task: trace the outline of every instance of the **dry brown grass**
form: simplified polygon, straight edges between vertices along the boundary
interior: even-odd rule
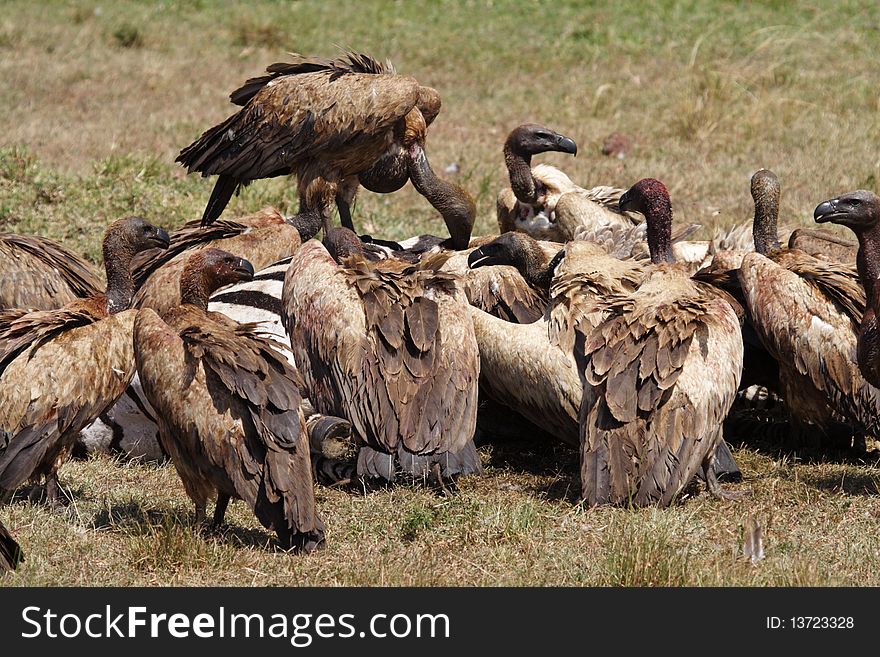
[[[5,120],[0,146],[0,230],[40,233],[59,239],[97,261],[99,235],[110,220],[135,212],[169,228],[200,215],[213,182],[185,175],[172,161],[181,147],[232,111],[227,93],[289,50],[332,55],[335,43],[365,50],[442,91],[445,106],[429,137],[429,153],[438,171],[457,162],[457,178],[478,200],[477,234],[494,231],[494,197],[505,180],[500,147],[507,132],[521,121],[540,121],[578,140],[578,158],[552,154],[540,159],[561,166],[579,183],[627,186],[644,176],[660,177],[670,189],[678,219],[703,223],[703,232],[750,219],[749,175],[762,165],[776,170],[783,184],[783,221],[809,224],[816,203],[851,188],[878,188],[880,162],[877,158],[880,14],[874,2],[658,2],[649,7],[631,0],[591,8],[580,2],[391,2],[203,3],[198,0],[43,4],[15,0],[5,3],[0,22],[0,108]],[[204,538],[191,530],[190,507],[172,468],[99,460],[69,463],[61,472],[74,500],[67,515],[19,501],[3,509],[3,520],[21,539],[29,559],[4,585],[384,584],[397,585],[879,585],[877,464],[856,465],[833,460],[805,463],[788,454],[742,446],[735,452],[753,495],[742,502],[719,502],[700,492],[668,510],[583,509],[575,504],[577,457],[567,448],[513,444],[482,447],[487,476],[461,480],[459,494],[449,500],[412,485],[365,493],[320,488],[318,501],[328,528],[328,548],[320,554],[294,557],[273,551],[272,540],[240,502],[231,506],[226,536]],[[392,197],[362,193],[354,220],[364,230],[393,239],[440,228],[436,216],[409,187]],[[296,208],[287,181],[256,182],[231,204],[230,215],[272,203],[289,212]],[[741,557],[743,525],[751,515],[764,525],[766,558],[755,566]],[[635,149],[623,162],[599,155],[602,139],[616,129],[635,137]]]

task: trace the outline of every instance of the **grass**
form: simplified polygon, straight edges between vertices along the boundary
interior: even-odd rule
[[[658,177],[669,186],[677,219],[702,223],[701,235],[751,218],[748,176],[762,165],[777,171],[783,185],[782,222],[809,225],[816,203],[853,188],[877,189],[880,69],[873,65],[880,42],[880,11],[874,2],[694,2],[618,3],[479,1],[210,3],[191,0],[34,3],[10,0],[0,18],[0,111],[6,119],[0,145],[0,230],[48,235],[99,263],[101,232],[114,218],[135,213],[169,229],[200,215],[214,181],[185,174],[173,160],[180,149],[232,111],[227,93],[290,51],[330,55],[338,44],[369,52],[441,91],[444,108],[431,129],[427,149],[437,171],[457,163],[453,177],[474,195],[478,207],[477,234],[495,231],[494,198],[506,179],[500,149],[508,130],[524,121],[542,122],[579,142],[577,158],[551,153],[539,159],[563,167],[579,184],[628,186],[643,176]],[[740,502],[718,502],[695,488],[680,504],[664,510],[584,509],[576,504],[577,459],[568,448],[513,443],[482,446],[486,477],[465,479],[451,500],[409,485],[365,493],[318,488],[320,509],[328,528],[327,550],[313,556],[284,555],[241,503],[231,505],[227,534],[203,538],[191,527],[191,509],[173,469],[101,458],[67,464],[61,472],[73,500],[66,514],[19,501],[3,509],[3,520],[20,537],[29,558],[21,570],[0,580],[3,585],[361,585],[746,585],[879,585],[877,466],[824,459],[804,462],[777,450],[742,445],[734,451],[753,496]],[[437,216],[409,186],[388,197],[361,191],[354,217],[359,229],[388,239],[441,230]],[[297,208],[290,182],[275,178],[250,185],[226,210],[231,217],[272,203],[287,213]],[[754,565],[742,556],[743,526],[752,516],[763,525],[766,558]],[[623,161],[600,155],[603,138],[616,130],[631,136],[636,146]]]

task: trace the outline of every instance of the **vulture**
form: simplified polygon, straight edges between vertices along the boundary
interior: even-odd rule
[[[479,357],[468,306],[453,274],[437,271],[445,256],[426,258],[415,264],[394,260],[370,261],[363,257],[363,247],[355,234],[346,228],[333,228],[325,236],[326,245],[314,239],[303,245],[293,256],[283,286],[282,315],[295,357],[303,374],[309,399],[319,412],[347,418],[359,443],[357,475],[394,481],[398,471],[418,477],[433,477],[443,486],[443,477],[483,472],[472,440],[476,425]]]
[[[143,254],[134,261],[133,274],[138,289],[132,305],[139,308],[149,307],[161,314],[179,305],[179,279],[188,257],[195,250],[213,247],[235,253],[251,262],[256,268],[260,269],[292,254],[302,241],[309,239],[321,229],[321,223],[309,223],[302,217],[284,218],[276,208],[269,206],[251,215],[233,220],[221,220],[207,227],[200,227],[197,222],[190,222],[171,234],[171,243],[167,250],[153,250]]]
[[[39,311],[6,311],[0,325],[0,399],[5,400],[0,409],[0,500],[8,501],[16,489],[27,480],[45,476],[47,500],[52,507],[59,503],[57,472],[67,456],[79,432],[122,395],[135,370],[131,333],[136,311],[128,309],[135,289],[129,266],[136,252],[149,248],[168,245],[168,234],[138,217],[130,217],[113,222],[105,231],[102,246],[107,281],[106,292],[70,302],[60,309]]]
[[[831,222],[850,228],[858,239],[857,270],[866,295],[866,306],[859,328],[856,356],[858,367],[863,377],[875,388],[880,388],[880,338],[877,325],[878,299],[878,286],[877,281],[880,276],[880,197],[868,190],[857,190],[820,203],[814,210],[814,220],[819,223]]]
[[[234,193],[254,180],[290,174],[297,175],[300,216],[309,214],[322,219],[335,201],[343,226],[354,229],[349,208],[361,183],[372,191],[389,192],[401,188],[409,178],[404,153],[423,150],[427,128],[440,111],[441,102],[437,90],[421,85],[415,78],[397,74],[389,63],[382,64],[364,53],[346,52],[333,60],[292,54],[293,61],[269,65],[266,75],[248,80],[229,97],[241,109],[182,150],[176,160],[190,172],[199,172],[204,176],[218,176],[201,221],[204,226],[218,219]]]
[[[636,291],[608,294],[594,305],[602,319],[597,323],[580,321],[576,326],[576,343],[584,345],[575,351],[586,380],[579,414],[582,498],[589,505],[611,504],[641,506],[671,504],[696,475],[701,472],[711,493],[724,498],[735,497],[720,486],[714,467],[716,452],[723,443],[722,423],[734,401],[742,369],[743,345],[738,317],[732,306],[712,287],[692,279],[688,265],[674,262],[670,245],[672,212],[668,191],[659,180],[643,178],[620,197],[620,209],[641,212],[646,218],[652,266]]]
[[[76,299],[88,297],[99,293],[103,284],[87,262],[55,241],[43,237],[5,233],[0,233],[0,306],[0,310],[25,308],[35,310],[48,310],[58,308]]]
[[[819,447],[837,444],[849,450],[854,434],[859,447],[865,435],[880,435],[880,392],[869,384],[859,372],[856,357],[858,332],[866,306],[865,294],[854,266],[817,258],[797,249],[779,247],[776,232],[776,212],[779,196],[778,178],[771,172],[763,169],[754,181],[774,211],[765,213],[766,220],[755,225],[755,252],[745,254],[737,273],[748,315],[761,343],[779,365],[779,391],[791,415],[793,440],[798,443],[818,438],[827,442]]]
[[[7,528],[3,524],[0,520],[0,571],[9,570],[15,570],[19,564],[25,560],[24,555],[21,548]]]
[[[573,140],[538,124],[523,124],[510,132],[502,148],[511,187],[502,189],[497,198],[496,207],[499,232],[518,231],[526,232],[537,239],[565,242],[575,238],[598,239],[606,233],[621,234],[638,223],[634,218],[619,212],[616,201],[624,190],[605,186],[585,189],[573,183],[569,177],[557,168],[544,164],[531,167],[531,157],[539,153],[557,151],[577,155],[577,146]]]
[[[144,395],[139,376],[135,373],[134,378],[122,397],[96,420],[80,432],[80,438],[75,447],[74,455],[82,457],[93,453],[111,453],[134,459],[161,461],[168,457],[159,440],[156,413]],[[207,310],[221,313],[238,323],[252,323],[266,336],[276,340],[290,364],[295,367],[286,332],[281,322],[281,293],[284,276],[290,261],[290,256],[255,272],[252,280],[243,280],[217,290],[211,294]],[[327,441],[342,440],[350,434],[350,424],[343,419],[319,414],[305,398],[301,407],[307,422],[309,440],[317,453]],[[330,479],[326,473],[328,467],[336,468],[319,454],[313,454],[313,466],[322,482]]]
[[[468,264],[474,271],[489,270],[503,266],[514,267],[534,289],[541,290],[549,301],[542,316],[534,322],[516,326],[475,307],[470,308],[480,354],[480,389],[488,398],[513,410],[558,439],[574,446],[579,445],[578,416],[583,386],[574,355],[574,325],[579,321],[599,320],[593,311],[596,302],[608,294],[635,289],[643,275],[641,264],[614,259],[597,245],[587,241],[570,241],[553,254],[548,253],[541,243],[524,232],[508,232],[469,253]]]
[[[301,378],[272,340],[263,336],[254,325],[237,323],[222,314],[206,310],[211,292],[224,285],[253,278],[252,264],[221,249],[210,248],[190,254],[179,281],[181,304],[161,317],[151,309],[142,309],[134,323],[134,352],[143,392],[157,413],[160,438],[194,504],[197,522],[205,521],[207,501],[216,494],[213,526],[222,525],[229,499],[243,499],[263,526],[275,532],[282,548],[313,552],[324,544],[324,525],[317,514],[306,424],[301,408]]]
[[[542,318],[550,299],[546,276],[541,270],[564,248],[563,244],[532,239],[525,233],[511,233],[500,236],[485,236],[472,240],[469,248],[449,255],[440,270],[456,274],[459,278],[460,285],[470,304],[488,314],[506,321],[521,324],[528,324]],[[509,253],[495,253],[492,261],[486,259],[472,268],[469,261],[481,258],[473,253],[485,247],[480,253],[489,256],[496,247],[489,245],[500,240],[504,249],[508,240],[512,242],[522,239],[522,248],[517,244],[510,244]]]

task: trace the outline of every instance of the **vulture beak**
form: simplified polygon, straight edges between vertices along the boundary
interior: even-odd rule
[[[833,221],[836,218],[845,214],[837,211],[838,199],[834,198],[819,204],[814,211],[814,220],[818,223],[824,223]]]
[[[240,259],[238,265],[235,269],[235,271],[239,276],[242,281],[248,281],[253,280],[254,272],[254,267],[247,259]]]
[[[483,251],[483,246],[469,253],[468,260],[468,267],[472,269],[487,264],[492,264],[489,262],[492,257]]]
[[[557,135],[555,144],[558,151],[571,154],[576,156],[577,152],[577,144],[571,139],[562,135]]]
[[[155,236],[151,240],[155,242],[157,247],[163,249],[167,249],[170,244],[170,238],[167,232],[162,229],[157,227]]]
[[[632,196],[629,191],[628,191],[621,195],[618,202],[618,206],[621,212],[634,211],[633,206],[633,200]]]

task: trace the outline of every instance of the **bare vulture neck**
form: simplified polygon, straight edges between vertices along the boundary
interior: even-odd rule
[[[774,188],[756,190],[753,194],[755,209],[753,225],[753,235],[756,252],[763,255],[772,250],[780,247],[778,236],[778,226],[779,202],[778,187]]]
[[[125,239],[121,234],[116,233],[107,236],[103,242],[102,249],[105,270],[107,281],[106,295],[107,299],[107,313],[114,314],[125,310],[130,307],[135,290],[135,285],[130,269],[135,252],[133,247]]]
[[[868,231],[857,233],[859,248],[857,256],[857,267],[859,276],[866,293],[867,306],[878,311],[877,304],[880,294],[880,284],[878,280],[880,276],[880,226],[876,226]]]
[[[531,204],[535,203],[538,196],[534,178],[531,171],[531,156],[521,152],[509,143],[505,143],[503,151],[512,191],[517,199],[521,202]]]
[[[549,293],[553,280],[555,270],[564,256],[564,250],[560,250],[553,258],[548,258],[536,243],[532,248],[522,248],[514,264],[526,281],[533,287]]]
[[[675,259],[671,247],[672,208],[668,197],[660,196],[648,200],[647,207],[645,212],[646,220],[646,233],[652,264],[661,264],[674,263]]]
[[[200,310],[207,311],[210,294],[215,290],[217,286],[212,286],[211,281],[205,271],[196,267],[185,269],[181,276],[180,283],[180,295],[181,303],[199,308]]]
[[[460,250],[468,247],[475,219],[476,207],[470,195],[462,188],[436,176],[421,145],[416,143],[409,147],[410,159],[410,179],[418,192],[424,196],[441,215],[446,225],[451,238],[452,248]]]

